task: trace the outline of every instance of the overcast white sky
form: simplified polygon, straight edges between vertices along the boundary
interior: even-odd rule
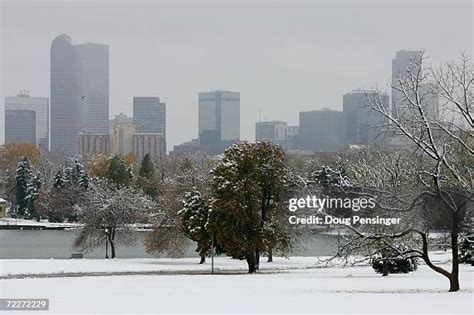
[[[241,135],[243,139],[254,140],[254,124],[259,118],[259,109],[262,119],[284,120],[297,125],[299,111],[326,108],[342,109],[342,94],[354,89],[385,85],[391,76],[391,61],[397,50],[426,50],[434,63],[455,58],[461,50],[473,54],[473,6],[471,1],[457,2],[453,1],[376,1],[298,1],[207,1],[62,1],[50,2],[38,1],[1,1],[1,71],[0,144],[4,141],[4,96],[15,96],[21,88],[29,90],[31,96],[49,96],[49,57],[51,40],[59,34],[68,34],[74,43],[94,42],[108,44],[110,48],[110,115],[121,112],[132,115],[132,96],[159,96],[167,105],[167,125],[168,147],[197,137],[197,92],[219,89],[241,92]]]

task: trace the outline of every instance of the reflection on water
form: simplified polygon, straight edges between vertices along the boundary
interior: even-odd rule
[[[65,230],[0,230],[0,259],[37,258],[69,258],[71,254],[79,252],[71,247],[78,232],[79,231]],[[293,251],[292,255],[307,256],[314,256],[329,255],[335,252],[337,245],[337,236],[322,234],[312,234],[301,241]],[[117,245],[117,256],[120,258],[149,258],[154,256],[147,254],[144,249],[143,240],[147,232],[138,232],[137,243],[133,246]],[[92,258],[103,258],[105,254],[105,247],[101,247],[89,253],[85,253],[83,257]],[[190,241],[190,246],[186,254],[187,257],[198,257],[195,251],[195,246]]]

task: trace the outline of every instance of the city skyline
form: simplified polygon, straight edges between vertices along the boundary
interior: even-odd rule
[[[261,6],[257,3],[199,3],[195,5],[164,3],[114,3],[107,5],[100,1],[93,2],[97,12],[89,12],[87,4],[69,2],[61,7],[54,2],[47,6],[25,2],[15,3],[7,1],[2,3],[2,98],[15,95],[21,89],[29,89],[32,96],[49,97],[49,46],[56,36],[63,33],[70,35],[78,43],[96,42],[110,45],[110,115],[123,112],[131,116],[133,96],[161,96],[168,104],[168,149],[198,136],[198,92],[220,89],[241,92],[241,140],[253,140],[255,122],[262,120],[285,120],[291,125],[297,125],[299,111],[319,110],[325,107],[341,111],[343,94],[358,88],[370,88],[377,84],[382,87],[391,77],[391,62],[396,51],[426,49],[434,64],[457,57],[458,52],[464,50],[470,54],[472,31],[468,2],[445,3],[441,2],[424,6],[422,1],[412,5],[403,24],[396,26],[397,14],[383,15],[388,12],[404,12],[403,3],[397,7],[360,2],[312,3],[272,3]],[[101,15],[108,6],[112,11],[107,17],[108,25],[95,29]],[[443,14],[456,17],[456,26],[439,23]],[[0,142],[4,142],[4,105],[2,101],[0,125]],[[414,18],[419,13],[432,15],[433,19],[425,19],[421,27]],[[441,34],[453,32],[454,26],[459,37],[446,37]],[[384,20],[384,30],[376,30],[377,21]],[[45,14],[49,15],[50,21],[35,23]],[[244,16],[248,25],[238,24]],[[128,16],[125,28],[119,25]],[[447,38],[440,45],[439,37]],[[371,17],[365,24],[360,21]],[[225,21],[223,28],[216,27]],[[214,44],[218,38],[221,44]]]

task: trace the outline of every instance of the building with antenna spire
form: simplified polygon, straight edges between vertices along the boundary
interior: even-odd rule
[[[21,90],[15,97],[5,97],[5,143],[30,143],[35,144],[45,151],[49,151],[49,99],[46,97],[30,97],[28,90]]]

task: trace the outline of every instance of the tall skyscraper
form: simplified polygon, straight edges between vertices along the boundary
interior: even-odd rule
[[[80,102],[80,112],[82,124],[81,131],[91,133],[108,133],[109,109],[109,49],[108,45],[89,43],[85,44],[75,45],[76,55],[78,60],[79,90],[78,94]]]
[[[77,62],[76,53],[69,36],[65,35],[60,35],[54,39],[51,46],[50,71],[51,123],[51,151],[62,151],[69,155],[73,155],[77,152],[80,127],[78,94],[79,76],[77,72]]]
[[[413,65],[420,62],[421,51],[408,51],[402,50],[396,52],[396,57],[392,61],[392,85],[396,87],[400,87],[399,79],[405,79],[407,75],[407,69],[413,68]],[[407,109],[407,105],[404,101],[404,97],[403,93],[392,87],[392,114],[396,116],[399,115],[400,117],[406,114]]]
[[[68,155],[75,155],[79,150],[79,132],[108,132],[109,90],[109,78],[108,45],[94,44],[72,45],[70,36],[60,35],[53,40],[51,47],[51,69],[50,73],[51,79],[50,83],[51,93],[51,150],[63,152]]]
[[[18,119],[21,117],[28,117],[28,122],[31,117],[30,115],[15,114],[13,111],[33,111],[35,114],[35,139],[32,143],[37,145],[44,150],[49,150],[49,99],[45,97],[31,97],[24,91],[19,93],[16,97],[5,97],[5,110],[10,112],[4,117],[8,117]],[[5,129],[5,136],[6,142],[13,142],[16,137],[11,128],[18,129],[18,123],[23,124],[22,122],[18,122],[13,123],[10,121],[6,121],[5,124],[10,127]],[[31,126],[28,126],[28,131]]]
[[[200,145],[208,147],[210,154],[220,154],[230,145],[240,140],[240,92],[219,91],[200,92],[198,96],[198,117],[199,139]]]
[[[133,97],[133,120],[137,133],[157,133],[162,134],[166,139],[166,104],[161,102],[159,97]]]
[[[380,143],[384,140],[384,127],[388,122],[383,115],[371,109],[369,98],[376,101],[377,93],[376,91],[355,90],[343,95],[343,111],[345,115],[346,129],[346,142],[349,144],[361,144],[366,145]],[[388,95],[384,95],[381,100],[383,103],[385,108],[389,109],[389,99]]]
[[[345,138],[346,134],[345,127],[345,118],[343,112],[329,109],[323,109],[323,110],[300,112],[299,120],[300,134],[300,149],[315,152],[338,152],[345,144]]]

